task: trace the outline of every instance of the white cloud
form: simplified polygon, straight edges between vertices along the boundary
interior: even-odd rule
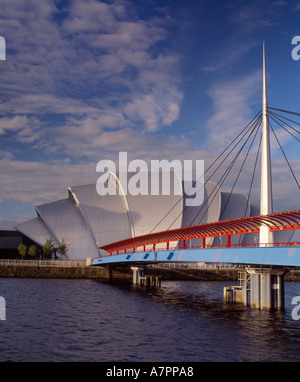
[[[213,115],[208,120],[206,124],[206,129],[208,136],[207,143],[213,147],[222,147],[227,145],[228,141],[237,135],[251,120],[260,109],[259,102],[261,98],[261,89],[262,73],[259,71],[239,79],[233,79],[226,81],[216,83],[209,92],[209,96],[213,99]],[[257,110],[254,114],[251,106],[257,105]]]
[[[137,8],[132,1],[116,0],[105,2],[90,0],[71,0],[63,5],[60,11],[52,0],[2,0],[0,17],[1,31],[7,42],[7,60],[1,64],[1,94],[0,111],[2,115],[0,130],[2,142],[12,136],[27,150],[33,150],[44,162],[32,160],[22,161],[5,151],[4,142],[0,150],[1,158],[0,165],[1,181],[0,200],[17,200],[34,205],[65,197],[67,186],[94,182],[96,177],[95,166],[100,159],[115,159],[118,151],[126,151],[135,159],[204,159],[208,161],[212,158],[246,125],[253,116],[252,105],[259,105],[261,96],[261,72],[255,72],[246,77],[217,83],[207,92],[213,102],[212,116],[206,122],[206,138],[201,142],[198,136],[195,140],[205,148],[201,151],[191,151],[192,143],[186,137],[184,128],[182,136],[164,136],[163,128],[170,126],[179,119],[181,106],[184,96],[181,86],[180,56],[171,49],[169,30],[170,19],[162,9],[152,17],[139,18]],[[238,62],[257,45],[253,39],[241,44],[238,39],[227,44],[213,64],[209,64],[203,69],[209,72],[217,72]],[[235,12],[231,20],[242,32],[270,25],[269,18],[260,17],[250,5]],[[58,160],[49,162],[55,155]]]
[[[81,184],[95,181],[93,164],[83,164],[75,165],[62,161],[58,163],[41,163],[37,161],[22,161],[10,160],[6,158],[0,160],[1,185],[0,196],[0,202],[7,200],[13,200],[21,202],[30,202],[33,206],[61,198],[67,197],[67,187],[74,184]]]
[[[202,68],[204,71],[211,72],[215,72],[223,69],[227,69],[242,60],[249,51],[258,46],[261,42],[259,43],[255,41],[244,41],[242,42],[232,42],[227,44],[225,48],[218,52],[215,58],[213,63]]]
[[[107,3],[92,0],[86,1],[73,0],[60,12],[51,1],[42,2],[31,0],[25,3],[16,0],[10,1],[4,0],[0,18],[1,24],[9,42],[9,51],[2,83],[4,102],[0,103],[0,110],[3,114],[10,113],[3,122],[10,123],[10,129],[18,130],[19,138],[29,143],[39,140],[44,146],[48,143],[50,151],[55,152],[55,146],[59,141],[59,148],[72,156],[68,143],[76,137],[81,140],[76,146],[80,147],[81,154],[88,155],[91,145],[95,146],[103,127],[118,129],[119,133],[122,128],[135,129],[136,134],[157,131],[172,124],[179,116],[180,105],[183,98],[179,85],[179,76],[177,70],[178,57],[167,48],[157,57],[150,52],[156,43],[167,38],[164,17],[142,20],[137,17],[136,10],[131,2],[117,0]],[[65,128],[56,124],[54,114],[68,115]],[[21,115],[24,123],[22,132],[15,125],[18,121],[11,114]],[[8,132],[7,128],[1,126],[0,133]],[[79,151],[73,150],[75,156],[79,155]],[[62,20],[58,22],[57,17],[63,16]]]
[[[9,117],[1,119],[0,135],[8,133],[14,133],[14,139],[19,142],[32,142],[36,141],[40,137],[42,133],[40,128],[41,124],[40,124],[39,120],[34,117],[30,117],[22,115],[17,115],[10,118]]]
[[[300,11],[300,3],[299,3],[294,7],[293,11],[298,12],[296,11]]]
[[[255,30],[259,30],[259,29],[273,26],[275,23],[272,17],[273,16],[272,11],[270,12],[269,6],[273,5],[268,2],[256,1],[252,1],[254,2],[242,3],[241,7],[237,7],[231,14],[229,18],[231,22],[239,27],[239,33],[248,33]]]

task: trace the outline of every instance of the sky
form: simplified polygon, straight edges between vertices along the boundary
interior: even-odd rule
[[[300,0],[236,1],[183,0],[0,0],[0,34],[6,41],[6,60],[0,60],[0,220],[21,222],[36,216],[35,206],[67,197],[67,186],[97,183],[96,165],[99,161],[109,159],[118,162],[119,152],[128,152],[128,159],[159,160],[204,160],[206,168],[262,108],[262,46],[264,40],[266,45],[268,100],[270,107],[299,112],[300,78],[300,60],[293,60],[292,51],[296,46],[291,43],[294,36],[300,36]],[[299,209],[299,190],[273,137],[271,138],[274,211]],[[299,142],[277,126],[278,136],[296,175],[300,181],[300,157]],[[247,192],[251,171],[250,166],[243,170],[236,192]],[[253,203],[257,202],[258,183],[253,190]],[[250,151],[249,160],[255,157],[257,142]]]

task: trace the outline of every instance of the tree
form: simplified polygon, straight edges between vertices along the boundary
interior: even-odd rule
[[[19,254],[21,255],[22,259],[26,256],[27,250],[27,246],[22,243],[20,243],[20,244],[17,249],[18,249]]]
[[[43,254],[45,259],[51,259],[52,253],[54,249],[54,243],[52,237],[51,239],[47,239],[45,244],[43,246]]]
[[[65,255],[68,249],[68,248],[65,242],[64,237],[58,245],[57,250],[58,254],[62,255],[61,256],[61,257]]]
[[[28,255],[32,258],[34,258],[37,252],[37,247],[35,245],[31,245],[28,250]]]

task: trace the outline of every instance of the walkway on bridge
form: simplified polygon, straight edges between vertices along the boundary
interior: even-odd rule
[[[230,245],[230,239],[231,235],[258,232],[261,225],[264,224],[272,231],[300,229],[300,210],[261,216],[251,217],[207,224],[177,229],[164,232],[159,232],[132,238],[109,244],[100,248],[108,252],[107,256],[99,257],[93,260],[92,265],[119,264],[142,264],[164,262],[205,262],[214,263],[225,262],[235,264],[270,266],[277,266],[300,267],[300,243],[277,243],[265,245],[252,243],[252,246],[248,245]],[[194,247],[187,248],[184,244],[186,240],[218,236],[227,235],[227,246],[218,246],[207,248],[206,249],[204,239],[202,247]],[[182,248],[177,247],[180,240],[183,244]],[[175,243],[175,248],[171,248],[170,243]],[[260,247],[253,250],[253,246]],[[157,248],[159,243],[161,248]]]

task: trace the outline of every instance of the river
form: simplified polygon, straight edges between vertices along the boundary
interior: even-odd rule
[[[0,278],[0,295],[6,299],[6,320],[0,320],[0,361],[30,362],[71,361],[131,362],[142,361],[156,362],[246,361],[300,361],[300,320],[292,319],[292,311],[295,306],[291,304],[292,298],[300,294],[300,282],[285,283],[285,302],[286,310],[282,312],[273,312],[253,310],[238,304],[230,305],[223,305],[223,286],[233,284],[229,282],[175,281],[163,281],[160,289],[149,291],[126,284],[110,283],[92,280],[39,279]]]

